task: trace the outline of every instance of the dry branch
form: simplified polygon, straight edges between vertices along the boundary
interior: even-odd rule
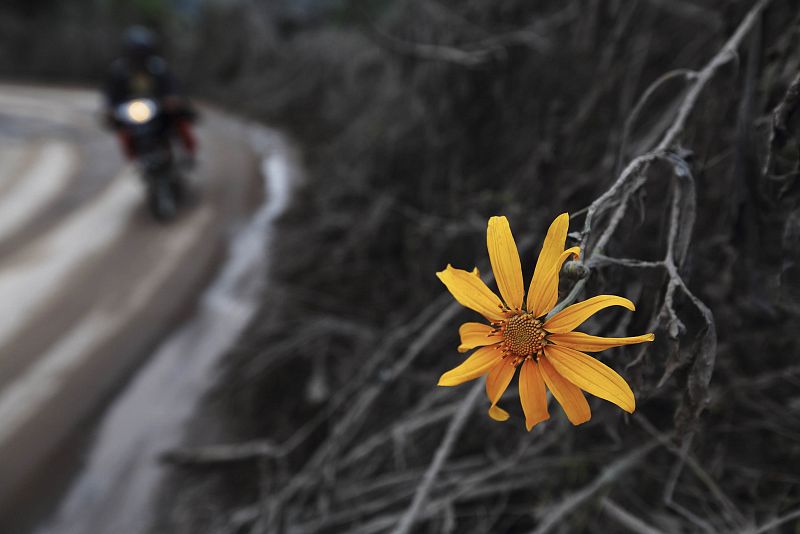
[[[610,517],[633,533],[638,534],[663,534],[663,532],[649,525],[645,522],[620,506],[609,498],[604,498],[602,502],[603,511]]]
[[[557,37],[534,24],[483,39],[489,28],[516,28],[518,24],[493,25],[506,7],[484,8],[472,3],[454,16],[465,33],[423,24],[408,34],[429,44],[411,42],[374,30],[373,41],[398,54],[385,54],[362,40],[352,49],[370,59],[347,61],[344,85],[366,86],[354,108],[338,112],[346,125],[325,140],[324,176],[357,176],[344,192],[327,192],[311,227],[320,241],[339,231],[331,261],[308,268],[323,291],[346,279],[376,277],[378,283],[352,282],[348,292],[330,289],[345,300],[387,290],[406,302],[386,311],[406,320],[374,321],[369,336],[358,336],[359,309],[346,338],[359,339],[360,347],[337,362],[341,385],[329,401],[279,445],[268,440],[171,452],[171,462],[217,466],[258,459],[263,467],[261,493],[241,515],[253,533],[310,533],[461,532],[513,528],[538,532],[579,528],[591,510],[601,510],[616,527],[636,532],[737,530],[765,519],[787,522],[788,498],[765,490],[769,476],[755,466],[717,467],[717,458],[737,454],[726,441],[703,434],[713,425],[716,437],[737,430],[734,420],[718,421],[738,410],[773,410],[778,403],[762,394],[762,385],[788,386],[792,383],[768,369],[743,382],[733,370],[739,362],[724,357],[738,341],[724,330],[731,325],[707,274],[725,243],[713,242],[709,252],[693,256],[695,229],[713,218],[697,206],[715,192],[704,156],[723,166],[732,150],[716,137],[711,148],[702,142],[707,130],[721,127],[707,118],[719,113],[708,90],[758,22],[769,0],[754,3],[731,36],[698,70],[674,69],[659,78],[649,61],[659,45],[651,4],[699,24],[721,25],[721,14],[661,0],[609,8],[602,2],[567,2],[563,11],[576,13],[570,55],[536,44],[535,36]],[[580,263],[569,266],[588,275],[564,277],[564,286],[577,279],[556,311],[575,301],[589,285],[620,285],[614,280],[636,269],[625,290],[648,314],[633,318],[658,331],[658,342],[627,365],[637,389],[638,407],[669,433],[651,436],[629,419],[601,413],[578,430],[552,423],[532,434],[499,424],[485,433],[464,431],[484,384],[454,392],[433,386],[445,341],[462,308],[443,295],[416,316],[410,285],[430,283],[431,266],[454,247],[465,258],[485,212],[509,205],[509,216],[585,201],[595,185],[565,164],[584,131],[596,121],[620,122],[618,116],[603,117],[619,87],[634,91],[642,75],[655,78],[632,107],[621,132],[612,131],[574,167],[599,168],[616,176],[608,189],[571,218],[585,217],[575,235],[584,253]],[[540,139],[528,130],[522,148],[488,171],[449,153],[505,149],[506,137],[493,144],[496,129],[477,135],[469,116],[485,113],[476,98],[503,100],[517,87],[532,89],[538,78],[512,72],[516,63],[533,41],[532,64],[541,70],[586,53],[603,78],[540,107],[563,109],[542,114],[535,99],[511,99],[485,111],[497,114],[501,127],[542,122]],[[394,258],[406,262],[386,275],[368,272],[385,231]],[[622,235],[638,215],[660,238],[632,248]],[[533,184],[544,186],[554,167],[562,179],[546,203],[530,199]],[[722,380],[721,394],[738,393],[697,422],[711,391]],[[326,331],[311,342],[298,333],[283,349],[289,356],[309,350]],[[402,185],[395,175],[380,181],[388,169],[407,179],[406,164],[420,154],[419,176]],[[632,325],[612,318],[600,330],[625,332]],[[652,51],[628,53],[625,48],[653,37]],[[706,54],[709,38],[696,38],[685,49]],[[759,492],[759,505],[742,509],[740,496]],[[753,484],[728,486],[733,469]],[[783,439],[796,439],[796,433],[787,428],[768,428]],[[381,28],[407,20],[399,7]],[[627,74],[620,63],[632,58],[642,70]],[[501,191],[495,186],[508,169],[513,178]],[[357,144],[346,159],[334,150]],[[696,123],[695,138],[691,151],[684,146]],[[368,149],[377,138],[385,141],[379,152]],[[768,511],[751,512],[773,498]],[[287,357],[268,369],[280,372]],[[319,90],[333,102],[342,96]],[[530,157],[531,139],[536,139],[536,156]],[[442,68],[441,62],[468,68]],[[345,264],[351,272],[335,274]],[[619,110],[635,100],[626,97]]]
[[[545,534],[563,520],[567,515],[593,497],[602,489],[617,480],[638,464],[658,445],[657,441],[653,440],[629,452],[609,465],[591,482],[581,489],[565,497],[557,504],[552,506],[538,514],[542,518],[537,527],[531,534]]]
[[[478,381],[473,385],[458,411],[454,414],[434,457],[417,488],[412,501],[395,530],[395,534],[406,534],[411,531],[424,504],[427,500],[433,484],[438,474],[451,452],[455,443],[469,416],[473,410],[483,389],[483,381]]]

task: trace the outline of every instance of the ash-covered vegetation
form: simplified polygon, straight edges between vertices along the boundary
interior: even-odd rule
[[[208,402],[228,430],[210,440],[199,438],[174,458],[188,463],[180,472],[161,529],[183,528],[245,532],[386,532],[401,525],[409,532],[675,532],[785,531],[800,503],[800,479],[787,467],[800,461],[797,239],[797,95],[787,90],[798,72],[798,11],[788,2],[754,3],[738,2],[415,2],[354,4],[294,24],[247,6],[210,13],[196,42],[194,80],[211,98],[289,129],[305,149],[309,175],[291,214],[285,217],[262,313],[230,359],[217,395]],[[477,317],[454,304],[433,274],[449,263],[488,272],[484,224],[492,214],[506,214],[525,247],[523,270],[529,275],[548,222],[563,210],[574,214],[570,228],[583,248],[588,277],[579,268],[561,283],[564,297],[578,284],[581,298],[600,293],[621,294],[637,302],[637,313],[603,312],[588,330],[610,336],[656,331],[655,344],[618,349],[601,358],[631,381],[639,403],[633,417],[593,398],[594,419],[575,429],[553,403],[550,420],[526,434],[513,385],[505,398],[513,419],[501,425],[485,416],[488,400],[469,397],[470,387],[436,388],[438,375],[458,363],[456,325]],[[773,109],[785,108],[772,143]],[[230,26],[242,30],[230,40]]]
[[[305,2],[302,8],[254,2],[204,3],[188,17],[161,18],[169,53],[191,91],[246,116],[279,125],[292,133],[306,157],[307,175],[290,213],[282,219],[260,315],[230,355],[215,392],[206,402],[185,448],[170,455],[175,474],[161,497],[163,515],[152,532],[474,532],[794,532],[800,512],[800,395],[800,224],[798,158],[800,12],[793,1],[493,1],[413,0],[406,2]],[[572,213],[572,240],[583,247],[582,263],[562,276],[562,298],[582,298],[607,292],[636,302],[637,313],[604,311],[584,329],[595,335],[622,336],[654,331],[655,343],[607,351],[599,357],[629,380],[638,400],[632,417],[594,397],[592,421],[574,428],[553,401],[550,420],[526,433],[513,384],[503,399],[513,418],[504,424],[489,420],[485,397],[472,395],[470,386],[437,388],[438,376],[459,363],[457,327],[477,316],[456,305],[433,274],[448,264],[489,273],[485,233],[490,215],[506,214],[523,248],[523,270],[529,277],[548,223],[564,210]]]

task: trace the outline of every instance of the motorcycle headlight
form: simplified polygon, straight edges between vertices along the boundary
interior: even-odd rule
[[[139,124],[144,123],[152,119],[155,112],[155,107],[153,103],[148,100],[142,99],[137,99],[128,103],[126,109],[126,114],[131,121]]]

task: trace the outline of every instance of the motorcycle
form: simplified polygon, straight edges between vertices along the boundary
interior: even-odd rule
[[[181,167],[177,160],[172,140],[175,115],[167,112],[162,104],[155,100],[147,98],[137,98],[119,104],[113,111],[113,119],[126,135],[136,162],[147,189],[147,201],[150,212],[159,222],[168,222],[175,218],[180,204],[186,199],[187,188]]]

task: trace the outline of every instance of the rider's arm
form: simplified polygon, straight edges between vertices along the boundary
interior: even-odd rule
[[[117,127],[118,125],[114,118],[114,109],[127,99],[128,75],[126,69],[121,60],[117,60],[111,65],[107,74],[103,90],[103,95],[105,102],[105,109],[106,121],[110,127]]]

